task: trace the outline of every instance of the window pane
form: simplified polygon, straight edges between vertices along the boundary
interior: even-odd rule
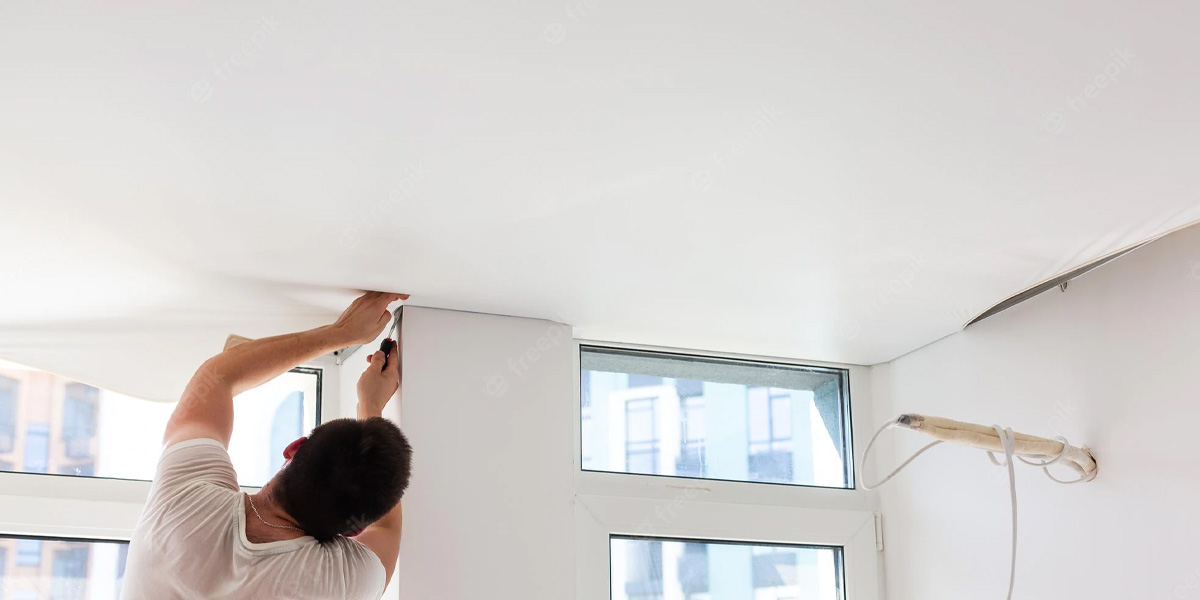
[[[614,536],[610,539],[611,565],[611,599],[616,600],[659,600],[665,598],[688,600],[706,600],[722,598],[745,598],[757,600],[842,600],[842,548],[833,547],[797,546],[774,546],[724,542],[710,542]]]
[[[0,471],[151,480],[160,454],[163,431],[176,404],[147,401],[92,387],[46,372],[0,361]],[[243,486],[262,486],[282,466],[282,451],[287,444],[311,430],[317,423],[319,404],[319,372],[309,369],[297,369],[235,398],[236,426],[228,449]]]
[[[0,598],[28,598],[40,600],[80,600],[96,598],[119,598],[124,574],[127,543],[73,540],[49,538],[37,539],[0,536]],[[29,559],[34,547],[37,551],[38,561],[32,563]]]
[[[587,470],[843,488],[852,487],[850,453],[847,375],[846,370],[585,346],[581,348],[581,398],[586,398],[588,418],[581,423],[582,467]]]

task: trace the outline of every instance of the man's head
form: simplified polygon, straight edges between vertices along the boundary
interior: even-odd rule
[[[409,482],[411,466],[411,447],[397,426],[382,417],[365,420],[345,419],[334,420],[316,427],[304,443],[292,443],[285,455],[290,461],[272,482],[271,496],[301,527],[307,534],[324,543],[339,535],[363,529],[389,512],[398,502]]]

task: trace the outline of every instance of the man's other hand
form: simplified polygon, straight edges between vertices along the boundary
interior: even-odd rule
[[[367,357],[369,365],[358,381],[357,388],[359,402],[358,409],[359,417],[364,418],[380,416],[385,406],[399,388],[401,373],[401,363],[399,355],[399,343],[395,343],[386,359],[386,368],[383,368],[385,356],[383,352],[378,351]]]
[[[387,307],[390,303],[407,298],[407,295],[376,292],[368,292],[355,300],[338,318],[333,327],[344,335],[347,344],[365,344],[374,340],[388,325],[392,316]]]

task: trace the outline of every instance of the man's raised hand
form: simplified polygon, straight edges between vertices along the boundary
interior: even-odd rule
[[[387,327],[392,315],[387,309],[388,305],[399,300],[406,299],[408,295],[377,292],[367,292],[355,300],[339,317],[333,326],[345,336],[347,344],[365,344],[372,341]]]
[[[399,342],[392,347],[386,361],[382,351],[367,356],[368,366],[357,383],[359,418],[366,418],[381,415],[384,408],[399,388],[401,362],[399,356]],[[380,368],[386,363],[386,367]]]

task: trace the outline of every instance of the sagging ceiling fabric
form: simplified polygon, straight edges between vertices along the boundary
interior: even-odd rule
[[[885,362],[955,331],[996,302],[1070,269],[1197,221],[1196,147],[1200,80],[1191,76],[1199,42],[1189,29],[1200,8],[1185,4],[1090,4],[1083,20],[1068,7],[928,3],[893,7],[740,5],[712,2],[598,6],[581,14],[549,0],[502,6],[452,0],[428,5],[364,2],[351,11],[329,6],[218,2],[181,9],[129,3],[94,7],[7,3],[0,14],[0,357],[142,397],[173,400],[194,368],[232,333],[256,337],[328,322],[360,288],[412,293],[414,304],[544,318],[572,324],[583,338],[863,364]]]

